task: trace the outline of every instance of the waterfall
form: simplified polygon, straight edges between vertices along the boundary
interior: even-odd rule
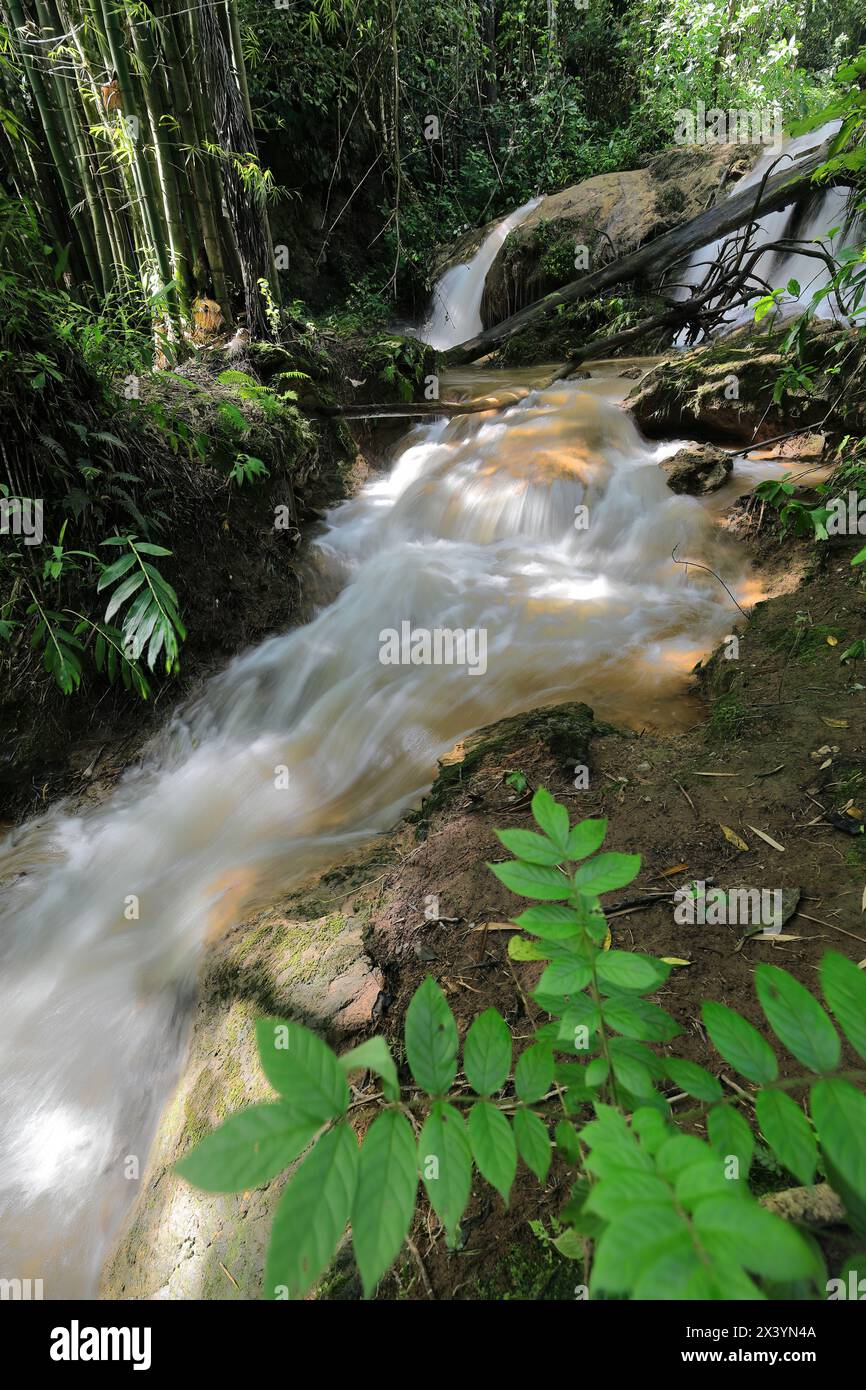
[[[540,202],[542,198],[535,198],[526,203],[497,223],[469,262],[451,267],[441,276],[434,289],[427,317],[416,335],[436,350],[444,351],[480,333],[482,329],[481,304],[486,278],[499,250],[512,230],[517,227]]]
[[[817,189],[809,199],[759,218],[754,239],[755,248],[782,239],[794,239],[805,242],[826,238],[829,231],[839,229],[831,244],[836,254],[848,243],[845,236],[852,231],[848,201],[851,190],[847,186]],[[816,291],[828,283],[831,275],[825,264],[815,258],[796,253],[768,252],[755,262],[754,272],[772,288],[783,288],[793,280],[799,285],[799,294],[785,304],[786,314],[804,310]],[[806,135],[788,138],[764,151],[751,171],[732,186],[735,193],[758,186],[770,167],[796,169],[798,162],[830,139],[839,129],[840,121],[833,121]],[[677,297],[687,298],[691,288],[701,283],[730,233],[694,252],[685,267],[674,270],[674,278],[682,287]],[[730,311],[723,322],[727,331],[754,319],[754,302]],[[836,312],[834,301],[828,297],[821,301],[816,312],[820,318],[833,318]],[[684,329],[676,341],[682,343],[687,339]]]

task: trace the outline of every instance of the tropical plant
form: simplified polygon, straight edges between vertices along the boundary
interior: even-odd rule
[[[844,1066],[838,1027],[859,1057],[866,1059],[866,978],[850,960],[831,950],[821,962],[820,983],[827,1009],[787,971],[765,963],[754,972],[757,995],[773,1042],[727,1005],[707,1000],[701,1010],[709,1040],[741,1081],[727,1094],[712,1071],[669,1050],[679,1026],[651,996],[669,976],[673,962],[613,947],[600,898],[635,879],[640,856],[602,851],[607,822],[594,818],[570,825],[568,811],[541,788],[531,801],[538,832],[514,828],[496,833],[515,858],[489,866],[502,883],[531,904],[517,916],[508,954],[515,960],[547,962],[532,997],[549,1016],[514,1061],[513,1039],[504,1018],[491,1007],[474,1020],[462,1044],[464,1084],[458,1082],[459,1031],[443,991],[429,976],[417,990],[405,1015],[404,1043],[409,1075],[402,1077],[386,1040],[376,1036],[341,1057],[299,1023],[264,1017],[256,1026],[260,1059],[277,1099],[238,1112],[194,1147],[177,1165],[181,1176],[209,1192],[237,1192],[264,1184],[298,1160],[276,1208],[264,1277],[269,1298],[302,1298],[322,1275],[350,1224],[353,1249],[367,1297],[392,1265],[411,1228],[420,1182],[451,1246],[458,1245],[475,1169],[508,1202],[520,1159],[543,1185],[555,1150],[575,1175],[553,1244],[561,1256],[582,1263],[586,1295],[665,1299],[821,1297],[828,1275],[817,1242],[761,1205],[747,1185],[758,1129],[774,1159],[801,1184],[812,1183],[819,1165],[843,1202],[854,1231],[866,1242],[866,1069]],[[372,1071],[381,1082],[376,1115],[359,1144],[349,1117],[349,1076]],[[801,1065],[795,1074],[781,1074],[779,1045]],[[694,1100],[689,1110],[671,1109],[670,1087]]]

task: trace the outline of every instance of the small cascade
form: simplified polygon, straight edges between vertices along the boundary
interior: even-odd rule
[[[469,262],[450,267],[441,277],[434,290],[428,315],[424,323],[417,331],[417,336],[438,351],[444,351],[480,333],[482,329],[481,305],[486,277],[509,233],[522,222],[541,200],[535,197],[497,223]]]
[[[847,245],[853,229],[848,201],[851,189],[843,186],[816,190],[810,198],[796,205],[770,213],[759,219],[754,241],[755,248],[783,239],[808,242],[827,238],[832,229],[838,229],[831,244],[836,254]],[[769,251],[755,263],[754,272],[772,288],[783,288],[794,280],[799,287],[799,295],[785,306],[787,314],[805,309],[816,291],[829,283],[830,273],[825,263],[804,254]],[[833,121],[805,135],[785,139],[780,146],[772,146],[763,153],[751,171],[732,187],[737,194],[753,186],[756,190],[769,168],[796,170],[798,164],[833,136],[839,128],[839,121]],[[681,288],[677,296],[684,298],[703,280],[711,263],[718,257],[730,233],[694,252],[686,265],[672,274]],[[726,332],[754,318],[754,303],[733,310],[724,318]],[[838,314],[834,300],[829,297],[821,301],[817,310],[818,317],[831,318]],[[681,344],[686,341],[686,329],[677,340]]]

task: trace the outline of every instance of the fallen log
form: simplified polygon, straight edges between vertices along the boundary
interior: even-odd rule
[[[660,275],[701,247],[772,211],[776,211],[792,203],[814,188],[812,177],[817,168],[828,160],[829,142],[799,163],[795,171],[784,169],[770,175],[757,198],[754,185],[731,195],[715,206],[630,253],[572,282],[445,353],[444,360],[447,366],[466,364],[489,352],[517,333],[555,313],[560,306],[571,305],[593,297],[608,287]]]
[[[488,411],[504,409],[516,403],[528,394],[528,390],[508,390],[486,397],[477,397],[462,401],[440,400],[417,402],[323,405],[308,408],[308,412],[329,418],[355,419],[437,417],[473,414]]]

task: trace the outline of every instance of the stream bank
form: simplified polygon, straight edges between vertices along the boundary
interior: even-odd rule
[[[171,546],[171,556],[160,565],[176,592],[187,633],[178,670],[170,677],[155,676],[147,702],[87,666],[83,689],[64,696],[28,646],[25,632],[0,646],[0,833],[66,797],[75,807],[99,803],[180,704],[194,697],[208,679],[239,652],[298,621],[304,600],[300,553],[304,539],[329,508],[358,490],[391,442],[385,431],[324,417],[315,408],[347,402],[400,401],[417,389],[433,359],[422,345],[387,334],[336,334],[297,322],[283,347],[216,335],[177,368],[133,379],[141,399],[103,390],[82,361],[63,399],[45,399],[38,445],[27,445],[36,423],[22,422],[20,448],[29,452],[36,479],[32,491],[54,496],[47,430],[63,441],[85,421],[92,440],[114,441],[100,494],[88,500],[91,512],[102,511],[102,535],[109,532],[109,520]],[[87,607],[92,598],[71,567],[51,596],[54,607]],[[226,471],[239,450],[263,462],[265,475],[245,483],[230,482]],[[267,394],[286,389],[279,375],[291,368],[296,404],[275,412]],[[130,506],[117,510],[112,472],[122,466]],[[189,441],[207,439],[207,457],[197,457]],[[45,549],[55,539],[46,511]],[[15,432],[6,445],[13,454],[19,445]],[[92,443],[91,464],[103,463]]]

